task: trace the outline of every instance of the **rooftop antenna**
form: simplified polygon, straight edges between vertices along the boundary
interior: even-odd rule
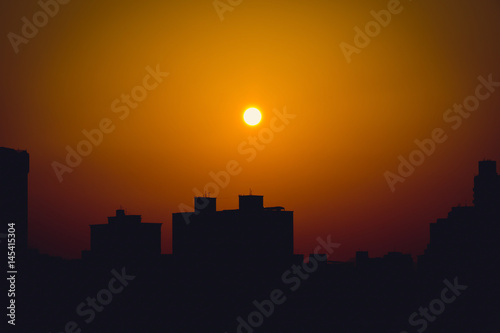
[[[121,203],[119,206],[119,210],[122,210],[126,216],[127,212],[122,205]]]
[[[249,195],[252,195],[252,190],[253,189],[249,188]]]

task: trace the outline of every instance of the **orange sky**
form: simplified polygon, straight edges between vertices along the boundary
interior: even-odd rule
[[[30,245],[50,254],[76,258],[91,245],[89,224],[102,223],[121,205],[131,214],[142,214],[144,222],[163,222],[163,253],[171,252],[171,213],[179,211],[179,204],[193,205],[194,188],[200,189],[213,180],[208,173],[226,169],[228,161],[236,161],[241,169],[218,194],[218,209],[237,209],[237,194],[263,194],[265,206],[282,206],[295,212],[295,250],[300,253],[311,251],[318,236],[332,235],[332,239],[341,244],[334,259],[347,260],[358,250],[367,250],[377,256],[393,250],[421,254],[428,241],[428,224],[445,215],[453,205],[471,203],[473,180],[478,160],[485,158],[500,160],[500,88],[485,98],[456,131],[442,118],[446,111],[475,93],[479,75],[500,82],[500,48],[498,40],[500,5],[499,1],[402,1],[398,4],[392,1],[279,1],[245,0],[219,16],[212,1],[171,2],[153,1],[74,1],[59,5],[59,11],[42,23],[35,36],[13,46],[13,33],[22,38],[23,16],[31,22],[41,8],[37,2],[1,3],[0,26],[5,36],[0,46],[2,71],[0,109],[0,146],[27,149],[31,157],[29,200]],[[414,140],[428,139],[435,128],[442,128],[448,137],[393,193],[383,175],[386,171],[397,173],[399,154],[407,158],[416,147]],[[108,132],[86,157],[59,181],[52,162],[65,163],[67,145],[75,150],[85,137],[82,131],[99,128],[103,118]],[[340,46],[344,42],[356,48],[355,26],[364,31],[366,24],[375,19],[371,13],[389,8],[400,10],[392,14],[390,22],[371,34],[370,41],[347,59]],[[241,120],[244,109],[257,106],[264,115],[260,125],[251,128]],[[272,119],[285,110],[295,117],[286,124]],[[260,134],[266,143],[251,153],[252,138]],[[133,94],[142,101],[127,105],[122,96]],[[271,127],[283,129],[268,138]],[[164,74],[151,77],[156,68]]]

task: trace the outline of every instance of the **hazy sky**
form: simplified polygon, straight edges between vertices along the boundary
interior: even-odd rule
[[[43,8],[36,1],[2,2],[0,26],[4,36],[1,48],[0,146],[27,149],[31,158],[29,209],[30,245],[46,253],[74,258],[90,246],[90,224],[103,223],[122,205],[129,214],[142,214],[144,222],[162,222],[163,253],[171,253],[171,216],[182,204],[191,206],[196,189],[215,193],[218,209],[237,209],[239,194],[262,194],[266,206],[282,206],[295,212],[295,252],[311,252],[317,237],[331,234],[334,241],[342,244],[335,259],[353,258],[355,250],[367,250],[377,256],[391,250],[421,254],[428,241],[429,223],[446,216],[452,205],[471,203],[473,180],[479,159],[500,159],[500,86],[500,48],[498,39],[500,6],[499,1],[363,1],[291,1],[235,0],[207,1],[73,1],[63,4],[42,0],[50,15],[39,13]],[[398,176],[399,155],[420,165],[389,186],[386,171]],[[242,114],[247,107],[259,107],[264,119],[253,128],[243,123]],[[66,161],[68,148],[85,153],[80,162],[75,156]],[[429,156],[415,152],[417,140],[423,140]],[[220,172],[229,167],[233,170],[228,183]],[[84,131],[93,138],[95,144],[86,144]],[[209,173],[221,176],[218,186]],[[435,149],[427,140],[435,133]]]

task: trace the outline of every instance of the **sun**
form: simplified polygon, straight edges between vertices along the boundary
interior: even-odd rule
[[[262,116],[261,117],[261,113],[258,109],[254,108],[250,108],[245,111],[243,116],[244,120],[248,125],[253,126],[257,125],[261,120]]]

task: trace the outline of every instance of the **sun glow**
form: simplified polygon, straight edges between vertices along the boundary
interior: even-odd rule
[[[257,125],[261,120],[262,116],[261,117],[261,113],[258,109],[254,108],[250,108],[245,111],[243,116],[244,120],[248,125],[253,126]]]

